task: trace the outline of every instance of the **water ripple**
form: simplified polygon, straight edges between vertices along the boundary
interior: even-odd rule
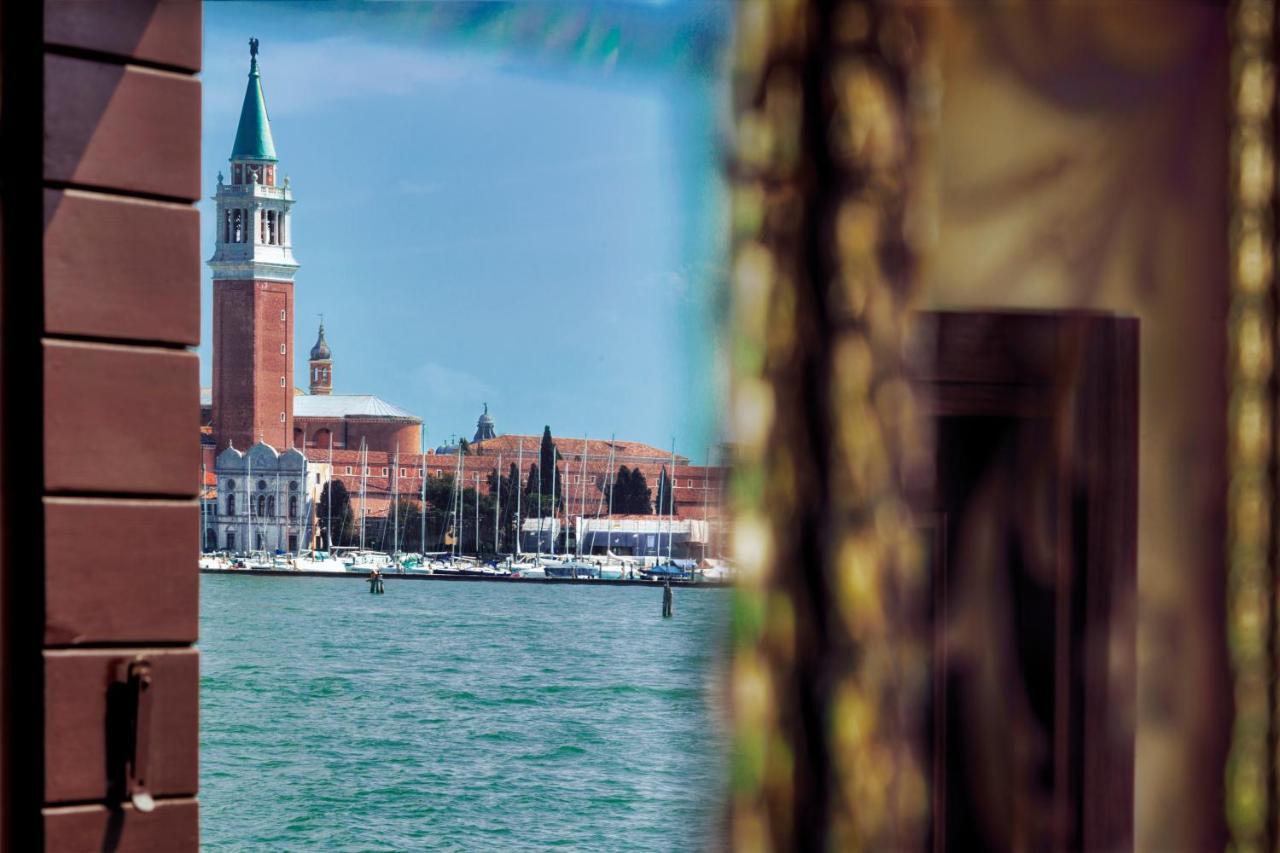
[[[641,588],[511,586],[479,583],[388,582],[386,596],[371,596],[337,579],[202,577],[201,786],[203,846],[211,850],[697,850],[716,846],[726,741],[712,689],[727,618],[727,593],[713,590],[680,590],[676,620],[661,620],[659,592]]]

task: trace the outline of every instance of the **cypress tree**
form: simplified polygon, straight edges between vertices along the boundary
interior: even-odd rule
[[[631,491],[632,485],[632,475],[630,469],[624,465],[619,468],[613,488],[614,493],[612,504],[614,512],[618,514],[630,514],[632,497]]]
[[[653,508],[651,501],[652,492],[642,471],[638,468],[632,472],[631,481],[631,497],[630,512],[634,514],[653,514]]]

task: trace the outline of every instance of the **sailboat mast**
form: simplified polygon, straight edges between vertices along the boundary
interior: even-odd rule
[[[365,548],[365,540],[367,509],[367,486],[368,464],[367,448],[365,437],[362,435],[360,453],[361,475],[361,492],[360,547],[362,552]]]
[[[477,472],[474,477],[475,515],[474,528],[475,548],[477,560],[479,560],[480,554],[480,549],[479,506],[480,502],[479,487],[479,477]]]
[[[499,454],[495,477],[495,483],[496,493],[495,497],[494,536],[494,550],[495,556],[499,553],[500,510],[501,502],[502,458],[502,453]]]
[[[251,486],[252,479],[251,466],[251,453],[252,447],[249,448],[250,452],[246,452],[246,478],[245,482],[247,517],[245,539],[243,547],[244,552],[248,552],[252,550],[253,517],[253,508]]]
[[[608,481],[608,506],[609,522],[607,540],[607,555],[612,555],[613,510],[614,488],[616,481],[615,472],[616,450],[615,443],[615,435],[611,433],[610,450],[607,474]]]
[[[522,466],[523,450],[523,438],[521,435],[518,439],[518,456],[516,488],[515,486],[517,504],[516,515],[516,523],[517,527],[515,545],[515,552],[518,557],[521,552],[522,520],[521,513],[522,482],[523,474]]]
[[[327,542],[326,553],[332,552],[333,545],[332,524],[332,487],[334,476],[333,447],[333,434],[331,429],[329,435],[329,467],[327,488],[326,515],[326,532]]]
[[[703,494],[704,523],[702,553],[702,559],[705,564],[707,556],[708,539],[710,538],[708,512],[708,500],[710,468],[709,461],[709,446],[704,451],[704,473]]]
[[[581,473],[579,516],[585,516],[586,485],[587,467],[587,449],[588,443],[586,435],[584,433]],[[582,556],[581,528],[576,528],[575,539],[578,556]]]
[[[674,514],[674,479],[676,461],[675,450],[675,440],[673,436],[672,440],[671,463],[671,471],[667,479],[667,487],[669,511],[668,530],[668,563],[672,563],[673,555],[673,541],[675,521]]]
[[[206,465],[202,461],[201,470],[200,509],[201,515],[199,537],[201,553],[204,553],[206,549],[205,531],[207,526],[206,515],[206,501],[208,493],[208,487],[206,483],[207,474]]]
[[[556,495],[557,475],[558,468],[557,464],[557,450],[553,445],[552,463],[551,506],[551,542],[550,551],[552,559],[556,556],[557,520]]]
[[[398,443],[397,443],[393,459],[392,482],[393,524],[393,554],[399,554],[398,541],[398,464],[399,460],[398,453]]]
[[[464,470],[460,444],[455,447],[457,455],[455,480],[456,488],[455,502],[456,506],[454,516],[456,533],[455,552],[456,556],[461,557],[463,553],[464,533],[463,522],[461,514],[463,510]]]
[[[278,467],[275,477],[275,483],[276,489],[274,512],[271,517],[271,523],[276,527],[277,535],[277,551],[282,550],[283,523],[280,518],[283,516],[281,502],[282,498],[280,473]]]
[[[542,498],[542,487],[544,474],[541,456],[539,454],[538,471],[537,516],[538,524],[537,547],[537,556],[540,557],[543,531],[542,508],[543,503]]]
[[[426,514],[425,499],[425,485],[427,474],[425,455],[426,455],[425,447],[426,439],[424,428],[420,443],[420,540],[420,553],[425,557],[423,562],[425,566],[426,545],[425,540],[425,518]]]

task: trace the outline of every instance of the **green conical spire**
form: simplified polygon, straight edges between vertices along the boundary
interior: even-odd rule
[[[249,159],[263,161],[277,161],[261,84],[257,61],[258,39],[250,38],[251,62],[248,81],[231,159]]]

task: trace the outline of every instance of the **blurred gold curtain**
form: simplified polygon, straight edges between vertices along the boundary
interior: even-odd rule
[[[731,433],[741,456],[735,478],[736,550],[751,580],[736,596],[733,679],[735,725],[731,833],[739,849],[913,847],[922,841],[929,801],[913,731],[925,686],[920,563],[903,496],[929,444],[913,420],[902,350],[913,308],[1096,308],[1141,318],[1136,846],[1143,849],[1276,848],[1277,799],[1274,204],[1275,10],[1271,0],[1242,0],[1230,6],[1163,0],[1140,3],[1037,2],[920,4],[863,0],[761,0],[740,3],[733,70],[736,125],[729,169],[733,192]]]

